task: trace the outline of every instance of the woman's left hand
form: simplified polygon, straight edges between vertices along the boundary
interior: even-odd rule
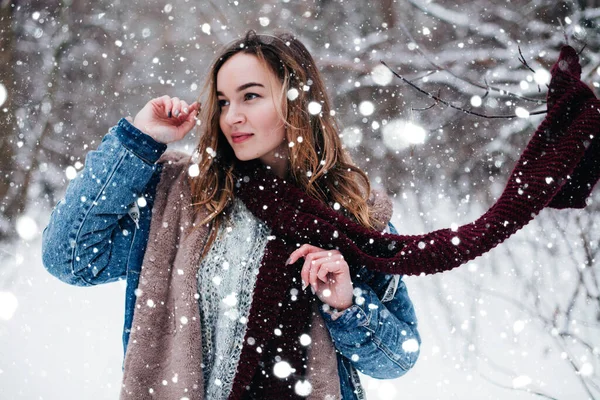
[[[308,244],[304,244],[292,253],[286,264],[294,264],[299,258],[304,257],[305,261],[301,271],[301,275],[303,282],[303,290],[309,283],[318,297],[323,302],[340,311],[344,310],[352,305],[353,291],[353,287],[348,265],[344,259],[343,255],[337,250],[327,250],[314,246]]]

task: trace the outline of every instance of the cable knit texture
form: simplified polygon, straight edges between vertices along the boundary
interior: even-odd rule
[[[229,216],[220,227],[219,234],[207,255],[202,261],[199,270],[200,304],[202,328],[204,377],[207,398],[212,400],[227,399],[230,392],[240,355],[246,330],[246,323],[252,300],[252,296],[262,257],[267,243],[270,230],[248,211],[240,200],[235,199]]]

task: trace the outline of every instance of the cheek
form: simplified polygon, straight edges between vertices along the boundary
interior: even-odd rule
[[[226,126],[225,122],[225,118],[224,114],[221,113],[218,118],[218,120],[219,126],[222,132],[225,132],[225,129],[224,129]]]
[[[284,122],[282,119],[281,115],[274,110],[271,110],[271,114],[270,112],[267,124],[269,126],[271,135],[275,138],[283,140],[285,136]]]

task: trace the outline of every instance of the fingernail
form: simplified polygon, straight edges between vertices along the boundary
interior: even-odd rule
[[[188,108],[184,108],[183,111],[184,113],[188,113],[189,109],[188,111]]]
[[[168,113],[168,118],[171,118],[172,117],[172,113],[170,110]]]
[[[289,265],[291,262],[291,257],[287,259],[285,263],[285,265]]]
[[[303,279],[302,281],[302,290],[305,291],[308,285],[307,284]]]
[[[316,291],[313,285],[311,285],[311,291],[313,295],[317,292]]]
[[[178,111],[177,109],[174,113],[175,117],[178,117],[180,113],[179,109]]]

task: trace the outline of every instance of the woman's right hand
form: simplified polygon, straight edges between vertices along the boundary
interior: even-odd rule
[[[161,97],[150,100],[137,114],[133,122],[134,126],[157,141],[165,144],[180,140],[188,133],[192,130],[196,122],[196,116],[200,109],[200,105],[197,101],[190,105],[176,97],[170,97],[166,95]]]

